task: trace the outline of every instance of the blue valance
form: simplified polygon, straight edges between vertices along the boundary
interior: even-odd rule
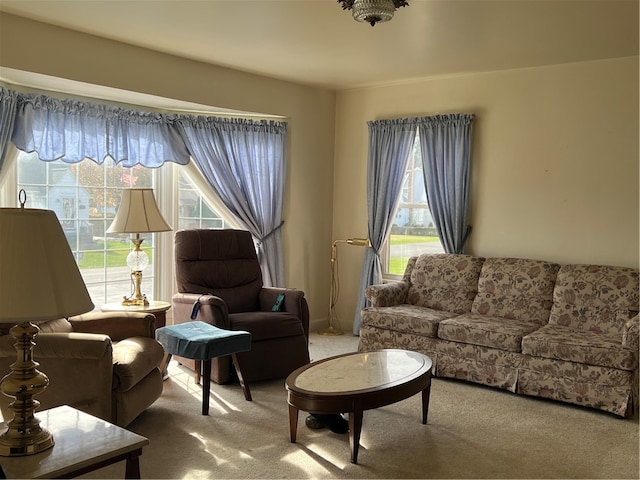
[[[173,123],[173,116],[159,113],[147,112],[69,99],[58,99],[38,94],[19,94],[14,128],[11,139],[17,148],[26,152],[37,152],[40,159],[44,161],[60,160],[69,163],[79,162],[86,158],[102,164],[107,157],[128,168],[138,164],[148,167],[158,167],[167,161],[185,164],[190,161],[186,147]]]

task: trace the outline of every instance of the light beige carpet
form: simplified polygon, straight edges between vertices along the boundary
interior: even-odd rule
[[[141,473],[143,478],[202,479],[246,478],[530,478],[639,478],[639,439],[637,418],[624,420],[607,414],[560,403],[525,397],[477,385],[437,378],[433,380],[428,425],[420,424],[420,395],[380,409],[365,411],[358,465],[349,463],[348,436],[335,434],[327,430],[310,430],[304,426],[305,414],[301,412],[296,445],[289,442],[288,411],[283,380],[251,384],[253,402],[246,402],[238,385],[212,385],[210,416],[201,416],[201,390],[187,370],[172,362],[162,397],[128,428],[150,439],[141,456]],[[313,360],[357,349],[357,338],[349,334],[339,337],[323,337],[313,333],[310,347]],[[125,466],[121,463],[100,470],[83,478],[122,478]]]

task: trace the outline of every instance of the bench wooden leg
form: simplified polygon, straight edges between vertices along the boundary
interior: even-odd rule
[[[211,380],[210,381],[211,369],[211,359],[201,361],[203,369],[202,375],[203,379],[203,384],[202,415],[208,415],[209,411],[210,390],[210,386]]]
[[[252,401],[252,398],[248,382],[244,378],[235,352],[232,356],[232,360],[241,386],[246,400],[248,401]]]

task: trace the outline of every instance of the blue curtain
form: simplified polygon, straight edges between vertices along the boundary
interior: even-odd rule
[[[0,87],[0,172],[2,171],[9,143],[13,130],[17,107],[17,93]]]
[[[185,164],[189,162],[188,152],[173,122],[173,116],[163,114],[124,109],[117,107],[67,99],[62,100],[43,95],[19,94],[14,128],[11,139],[17,148],[26,152],[37,152],[40,159],[44,161],[60,160],[69,163],[79,162],[88,158],[100,164],[108,157],[127,168],[138,164],[148,167],[158,167],[167,161]]]
[[[243,119],[223,119],[208,117],[180,116],[177,122],[182,136],[194,161],[204,175],[211,187],[240,225],[251,233],[258,241],[258,256],[262,268],[264,285],[284,287],[284,274],[281,233],[285,177],[286,123],[270,121],[255,121]]]
[[[427,117],[418,120],[423,166],[423,172],[428,203],[438,234],[447,253],[463,253],[466,241],[472,229],[467,223],[472,121],[476,117],[471,114],[452,114]]]
[[[367,286],[382,282],[382,271],[380,259],[380,250],[391,229],[394,214],[397,206],[406,168],[415,138],[417,126],[413,119],[400,119],[368,122],[369,136],[367,182],[368,234],[372,248],[366,248],[353,328],[354,335],[359,335],[362,308],[366,307],[365,291]]]

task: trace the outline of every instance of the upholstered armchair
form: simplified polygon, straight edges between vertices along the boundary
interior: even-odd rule
[[[309,324],[309,314],[307,302],[301,290],[290,288],[272,288],[263,286],[262,274],[251,233],[239,230],[179,230],[175,235],[176,277],[178,292],[172,298],[174,325],[196,319],[224,329],[249,331],[252,336],[251,350],[237,355],[245,381],[251,381],[284,378],[295,369],[309,362],[308,344]],[[214,358],[212,365],[211,379],[218,384],[232,381],[235,376],[230,357]],[[178,359],[185,366],[195,368],[194,362],[187,359]],[[273,310],[280,294],[284,295],[280,309]]]
[[[115,313],[91,313],[66,319],[54,320],[39,324],[40,332],[36,338],[33,353],[35,361],[40,363],[39,369],[50,378],[49,386],[35,398],[41,402],[40,411],[62,405],[68,405],[120,426],[128,425],[161,395],[163,384],[159,366],[164,354],[163,348],[154,338],[154,315],[141,313]],[[11,363],[16,361],[15,340],[6,329],[0,332],[0,377],[9,373]],[[11,418],[13,414],[7,407],[14,400],[0,393],[0,409],[4,418]]]

